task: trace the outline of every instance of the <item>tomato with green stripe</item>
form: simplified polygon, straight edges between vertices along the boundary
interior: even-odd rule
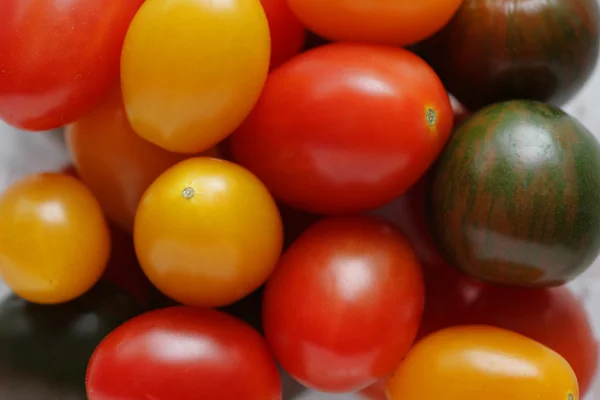
[[[600,249],[600,145],[593,135],[574,118],[557,108],[543,103],[522,100],[500,103],[484,108],[472,116],[457,129],[437,164],[429,200],[432,227],[441,249],[454,265],[477,278],[498,283],[521,286],[548,286],[562,284],[576,277],[594,261]]]
[[[561,105],[578,92],[593,71],[598,55],[600,36],[600,14],[597,0],[465,0],[455,17],[442,31],[421,45],[422,54],[440,75],[449,91],[471,110],[497,102],[515,99],[530,99]]]

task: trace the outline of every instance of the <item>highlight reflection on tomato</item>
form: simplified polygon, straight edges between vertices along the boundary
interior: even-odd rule
[[[133,128],[141,137],[169,151],[184,153],[199,153],[217,144],[238,127],[257,101],[267,76],[270,56],[270,42],[268,21],[259,0],[200,1],[194,0],[172,0],[168,1],[146,1],[131,23],[124,44],[121,65],[121,79],[127,116]]]
[[[274,269],[281,252],[283,239],[281,219],[275,202],[266,188],[253,174],[238,165],[222,160],[204,157],[189,159],[175,165],[162,174],[145,193],[139,205],[135,221],[134,238],[137,256],[144,272],[157,288],[173,299],[187,305],[214,307],[228,305],[244,297],[262,285]]]
[[[109,90],[119,78],[119,67],[122,45],[128,26],[143,0],[73,0],[66,2],[62,0],[1,0],[0,8],[0,118],[21,129],[34,130],[54,129],[78,119],[92,108]]]
[[[345,214],[362,211],[381,206],[406,192],[426,171],[445,145],[453,125],[452,109],[448,95],[434,71],[421,59],[407,50],[392,47],[360,44],[336,43],[314,49],[297,56],[271,73],[258,103],[247,119],[231,137],[231,145],[235,159],[255,173],[283,203],[305,211],[322,214]]]
[[[18,295],[32,302],[46,304],[62,303],[80,296],[94,285],[105,270],[110,253],[110,237],[107,225],[99,205],[89,190],[77,179],[60,173],[43,173],[29,176],[15,183],[3,192],[0,198],[0,274],[5,283]]]
[[[417,333],[423,307],[423,284],[419,263],[407,239],[387,223],[363,217],[327,218],[315,224],[302,234],[284,254],[265,288],[263,311],[264,330],[268,342],[279,363],[291,376],[308,387],[327,392],[345,392],[361,389],[390,373],[402,359],[410,347]]]
[[[276,365],[259,333],[243,322],[215,310],[187,307],[172,307],[151,312],[130,320],[111,333],[97,348],[89,363],[86,382],[89,400],[141,399],[164,400],[196,400],[200,399],[221,400],[281,400],[281,383]]]

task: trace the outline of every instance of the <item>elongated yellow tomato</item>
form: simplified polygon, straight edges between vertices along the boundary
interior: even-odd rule
[[[266,188],[254,175],[242,167],[226,161],[210,158],[197,157],[180,162],[163,173],[146,191],[138,207],[134,227],[135,248],[141,265],[148,278],[166,295],[186,305],[214,307],[230,304],[246,296],[264,283],[275,267],[282,249],[282,223],[276,204]]]
[[[106,267],[110,253],[110,240],[109,231],[99,205],[89,190],[76,178],[61,174],[46,173],[31,176],[19,181],[7,189],[0,198],[0,276],[16,294],[32,302],[50,304],[65,302],[80,296],[96,283]]]
[[[557,353],[537,342],[513,332],[497,328],[484,326],[462,326],[440,331],[424,339],[416,345],[388,382],[388,396],[390,400],[462,400],[469,399],[502,400],[579,400],[579,391],[575,374],[567,362]]]
[[[208,149],[229,135],[241,123],[257,101],[265,81],[269,66],[270,42],[268,22],[259,0],[147,0],[134,18],[126,36],[121,61],[121,79],[126,112],[132,127],[141,137],[172,152],[195,153]]]

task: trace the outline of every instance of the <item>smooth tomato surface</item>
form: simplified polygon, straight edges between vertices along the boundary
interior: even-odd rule
[[[463,400],[469,398],[492,400],[530,400],[534,399],[555,400],[579,400],[579,394],[576,376],[568,363],[559,354],[531,339],[513,332],[497,328],[484,326],[461,326],[440,331],[419,342],[411,351],[388,382],[388,396],[390,400]]]
[[[45,173],[24,178],[6,189],[0,198],[0,275],[7,285],[18,295],[32,302],[46,304],[66,302],[80,296],[94,285],[105,270],[110,253],[110,237],[107,225],[99,205],[91,193],[78,179],[63,174]]]
[[[284,62],[296,55],[301,49],[304,43],[306,35],[306,30],[295,15],[290,9],[286,0],[260,0],[268,20],[271,37],[271,54],[270,69],[274,69]]]
[[[364,217],[324,219],[311,227],[286,251],[265,289],[263,312],[264,329],[267,340],[281,366],[293,377],[308,387],[327,392],[343,392],[361,389],[391,372],[410,348],[418,329],[423,308],[424,289],[419,263],[407,239],[387,223]]]
[[[448,139],[453,123],[452,109],[447,93],[432,69],[414,54],[402,49],[384,46],[339,43],[321,47],[299,55],[271,73],[259,102],[245,122],[230,138],[235,159],[255,173],[283,203],[306,211],[324,214],[342,214],[362,211],[383,205],[407,191],[434,161]]]
[[[392,0],[288,0],[290,7],[307,27],[322,36],[339,41],[356,41],[398,45],[409,45],[424,39],[441,29],[451,18],[461,4],[463,0],[420,0],[416,1]]]
[[[274,268],[281,253],[283,237],[281,220],[276,204],[263,184],[247,170],[235,164],[222,160],[198,157],[186,160],[170,168],[157,179],[146,192],[140,203],[135,221],[134,238],[137,255],[143,270],[156,287],[167,295],[183,304],[214,307],[230,304],[249,294],[263,284]]]
[[[248,325],[223,313],[214,310],[186,307],[172,307],[151,312],[128,321],[109,335],[96,350],[89,363],[86,383],[89,400],[140,399],[165,400],[195,400],[199,399],[222,400],[242,399],[247,400],[281,400],[281,384],[277,368],[262,337]]]
[[[151,142],[170,151],[185,153],[198,153],[215,145],[237,128],[257,101],[268,72],[270,53],[269,25],[259,0],[204,1],[192,0],[146,1],[132,22],[125,40],[121,65],[121,78],[126,112],[133,129],[141,136]]]
[[[97,107],[80,119],[67,127],[66,136],[68,145],[79,176],[97,198],[108,218],[115,222],[118,226],[127,231],[132,232],[137,206],[144,192],[156,178],[168,168],[189,157],[183,154],[169,152],[141,138],[132,129],[125,115],[120,87],[115,87],[107,98]],[[216,147],[206,152],[205,155],[220,156]]]
[[[95,105],[118,79],[121,50],[128,26],[143,0],[73,0],[66,2],[62,0],[1,0],[0,5],[0,118],[21,129],[42,130],[57,128],[79,118]]]

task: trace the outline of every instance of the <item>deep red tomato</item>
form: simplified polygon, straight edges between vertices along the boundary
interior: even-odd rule
[[[434,71],[421,59],[407,50],[392,47],[360,44],[336,43],[314,49],[294,58],[271,73],[258,104],[243,124],[231,137],[231,146],[236,159],[256,174],[283,203],[306,211],[323,214],[342,214],[367,210],[384,204],[407,191],[433,162],[447,141],[453,124],[452,111],[448,95]]]
[[[407,239],[387,223],[365,217],[328,218],[316,223],[305,232],[285,253],[265,289],[263,315],[265,335],[270,346],[281,365],[291,376],[308,387],[327,392],[343,392],[361,389],[391,372],[403,358],[414,340],[421,318],[424,294],[422,277],[417,258]]]
[[[143,0],[49,0],[26,1],[22,0],[1,0],[0,8],[0,118],[17,127],[30,130],[42,130],[56,128],[71,122],[85,114],[103,97],[118,79],[121,50],[126,32],[132,19]]]
[[[306,30],[289,7],[286,0],[260,0],[268,20],[271,36],[271,52],[270,69],[272,70],[298,53],[301,49],[304,43],[306,35]]]
[[[153,311],[131,320],[115,330],[98,346],[89,362],[86,383],[89,400],[141,399],[164,400],[195,400],[199,399],[222,400],[281,400],[281,384],[277,368],[262,337],[248,325],[226,314],[213,310],[180,306]]]
[[[560,354],[568,361],[578,377],[580,392],[583,397],[589,389],[596,373],[598,362],[598,346],[589,320],[582,304],[568,288],[562,287],[547,289],[531,289],[513,288],[489,285],[471,306],[465,317],[465,323],[487,324],[514,331],[540,342]]]

